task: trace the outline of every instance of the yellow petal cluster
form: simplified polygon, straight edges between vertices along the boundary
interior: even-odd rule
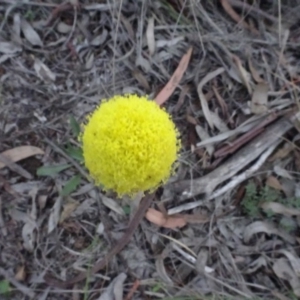
[[[180,147],[180,143],[177,130],[168,113],[146,97],[131,94],[127,95],[117,95],[108,100],[104,100],[88,117],[81,136],[82,145],[85,164],[96,184],[102,185],[105,190],[113,190],[120,196],[127,195],[132,196],[139,192],[150,191],[154,191],[157,187],[166,182],[173,171]]]

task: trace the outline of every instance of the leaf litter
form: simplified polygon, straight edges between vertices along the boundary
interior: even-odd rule
[[[218,298],[221,294],[230,299],[255,296],[259,299],[291,299],[291,293],[299,297],[298,238],[300,204],[297,189],[299,178],[299,133],[297,123],[298,101],[298,22],[290,2],[248,4],[242,1],[222,0],[220,5],[212,3],[161,1],[157,3],[123,1],[122,5],[107,3],[97,4],[85,1],[61,4],[24,1],[16,7],[6,0],[1,4],[0,47],[0,70],[1,90],[0,153],[13,163],[0,162],[1,216],[1,256],[8,259],[1,266],[0,282],[15,299],[22,299],[22,293],[56,300],[57,290],[44,275],[50,273],[55,277],[68,280],[75,273],[86,271],[107,253],[112,245],[118,244],[130,221],[130,214],[124,214],[126,207],[114,195],[93,187],[84,169],[83,160],[77,140],[84,118],[102,99],[114,94],[130,91],[147,94],[170,112],[181,134],[183,148],[179,162],[183,174],[169,181],[157,195],[143,221],[135,231],[127,246],[107,264],[105,272],[98,272],[76,286],[73,295],[61,289],[62,298],[71,299],[84,291],[86,297],[99,299],[106,288],[108,297],[123,297],[121,290],[133,299],[179,297],[199,295]],[[258,212],[254,217],[246,214],[245,201]],[[255,181],[253,190],[248,186],[250,179]],[[280,194],[272,199],[272,188]],[[97,244],[96,235],[101,236],[101,243]],[[88,255],[80,257],[81,251],[87,251]],[[150,218],[151,213],[156,215],[156,221]]]

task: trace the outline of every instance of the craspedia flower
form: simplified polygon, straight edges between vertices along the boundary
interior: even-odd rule
[[[180,147],[179,135],[177,130],[168,113],[146,97],[140,97],[136,95],[126,95],[122,96],[115,96],[108,100],[104,100],[86,120],[81,137],[83,153],[85,165],[96,184],[101,184],[105,190],[113,190],[120,196],[127,195],[132,196],[138,192],[153,191],[162,184],[166,182],[174,170],[175,165]]]

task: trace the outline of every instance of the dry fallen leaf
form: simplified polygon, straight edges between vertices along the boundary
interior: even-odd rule
[[[202,247],[199,252],[198,252],[196,261],[195,266],[196,269],[199,274],[204,274],[205,272],[205,267],[207,266],[209,257],[209,253],[207,249],[203,247]]]
[[[151,66],[149,61],[141,55],[138,55],[136,59],[135,65],[136,67],[140,66],[143,70],[146,74],[147,73],[151,70]]]
[[[134,68],[134,70],[132,70],[132,74],[133,76],[146,91],[149,92],[151,91],[149,84],[146,78],[138,68]]]
[[[217,113],[213,112],[211,112],[212,121],[214,125],[220,132],[221,133],[227,132],[230,131],[230,130],[226,124],[227,123],[223,121]]]
[[[253,261],[248,265],[246,270],[243,272],[246,274],[251,274],[255,272],[263,266],[265,267],[267,266],[267,262],[265,257],[261,256],[259,257]]]
[[[286,231],[276,228],[275,224],[268,222],[256,221],[247,226],[244,231],[244,242],[248,244],[250,241],[253,235],[257,234],[262,232],[267,234],[270,235],[272,234],[280,236],[282,239],[292,244],[295,244],[295,238],[286,232]]]
[[[234,65],[230,67],[228,71],[228,75],[237,82],[241,84],[243,84],[243,82],[241,78],[240,77],[239,70],[238,72],[236,65],[235,67]]]
[[[39,35],[38,34],[28,22],[24,19],[22,19],[21,22],[21,28],[24,35],[27,40],[34,46],[38,46],[43,47],[43,43]]]
[[[239,57],[235,55],[232,55],[233,62],[236,64],[239,75],[243,83],[247,88],[249,94],[252,94],[252,89],[250,83],[250,76],[248,72],[247,72],[243,66],[241,61]]]
[[[93,46],[97,46],[95,47],[102,45],[106,40],[108,35],[108,31],[105,29],[103,29],[102,33],[94,38],[94,39],[91,40],[91,45]]]
[[[179,215],[188,223],[193,224],[202,224],[206,223],[210,221],[210,217],[208,215],[197,213],[193,214],[183,214]]]
[[[122,250],[122,255],[127,264],[127,268],[131,270],[134,274],[136,274],[137,278],[141,278],[145,275],[145,271],[149,266],[149,265],[145,251],[138,244],[134,243],[129,243],[126,248]]]
[[[1,155],[5,156],[9,159],[14,162],[16,162],[34,155],[44,154],[44,151],[41,149],[37,147],[31,146],[20,146],[9,150],[7,150],[1,153]],[[0,163],[0,169],[5,167],[5,164],[1,162]]]
[[[277,298],[279,300],[292,300],[281,293],[275,290],[273,290],[272,289],[271,294]]]
[[[286,157],[290,154],[290,152],[294,150],[295,148],[294,144],[293,144],[289,142],[287,143],[285,143],[274,155],[270,157],[269,161],[272,162],[276,160],[277,159],[282,159]]]
[[[24,265],[20,267],[19,267],[15,276],[15,279],[19,281],[24,281],[26,277],[25,266]]]
[[[245,28],[250,30],[251,31],[256,34],[260,34],[259,33],[256,29],[251,26],[245,21],[244,20],[241,16],[239,16],[237,12],[233,9],[228,0],[222,0],[220,1],[224,9],[227,13],[237,24],[241,25]]]
[[[113,199],[107,197],[103,195],[102,194],[101,199],[102,201],[105,206],[109,208],[113,211],[120,215],[124,216],[125,215],[124,211],[120,205]]]
[[[43,210],[45,207],[47,203],[48,195],[39,195],[37,199],[37,202],[40,210]]]
[[[281,279],[285,280],[290,284],[293,289],[294,294],[298,297],[300,297],[300,281],[290,266],[287,260],[283,258],[279,258],[273,265],[273,270],[276,275]]]
[[[199,125],[196,125],[195,128],[196,132],[202,142],[203,141],[209,139],[210,137],[209,133],[203,127]],[[211,157],[214,152],[214,146],[211,144],[210,144],[205,147],[209,155],[210,155]]]
[[[193,49],[192,46],[182,58],[177,68],[174,73],[171,77],[169,81],[166,85],[159,93],[156,97],[155,100],[157,104],[161,105],[165,102],[166,102],[173,92],[178,85],[183,75],[186,70],[190,60]]]
[[[292,180],[293,180],[293,176],[291,175],[290,174],[288,171],[281,167],[277,165],[275,166],[274,167],[274,171],[277,175],[282,177],[285,178]]]
[[[173,284],[173,282],[171,278],[169,276],[167,271],[165,267],[164,260],[168,255],[170,251],[170,249],[171,248],[167,247],[163,250],[162,254],[158,255],[158,256],[155,261],[156,271],[161,281],[162,280],[164,283],[169,284]]]
[[[92,206],[96,201],[94,198],[89,198],[85,200],[76,208],[76,209],[72,214],[71,216],[73,217],[77,217],[88,211],[93,209]]]
[[[77,7],[78,8],[80,4],[79,5],[79,0],[68,0],[68,1],[75,9]]]
[[[36,237],[35,229],[37,228],[37,223],[32,220],[28,218],[27,222],[25,224],[22,229],[22,233],[23,245],[26,250],[30,252],[32,252],[34,249]]]
[[[14,54],[21,51],[22,49],[23,48],[18,45],[15,45],[17,44],[11,42],[7,42],[1,41],[0,46],[0,53],[9,54]]]
[[[59,222],[60,223],[64,222],[66,219],[70,217],[75,210],[79,205],[80,204],[79,202],[75,200],[70,197],[69,196],[69,200],[64,206],[63,204],[63,209],[60,217]]]
[[[22,44],[21,37],[21,18],[19,13],[15,13],[13,17],[12,34],[12,40],[17,43],[20,44]]]
[[[278,179],[274,176],[269,176],[266,181],[266,185],[273,188],[277,190],[282,190],[282,186]]]
[[[174,46],[185,39],[184,36],[179,36],[177,37],[176,37],[170,40],[158,40],[156,43],[156,47],[159,48],[165,48]]]
[[[190,90],[190,86],[186,84],[187,85],[184,85],[181,91],[177,102],[174,108],[174,112],[176,113],[178,112],[180,108],[183,104],[185,100],[186,96]]]
[[[223,116],[225,116],[229,119],[228,105],[227,104],[224,99],[219,92],[215,83],[213,86],[212,84],[212,90],[216,98],[217,99],[220,106],[221,107]]]
[[[121,11],[120,14],[120,19],[122,22],[128,34],[132,41],[133,40],[135,39],[135,34],[133,29],[132,24],[122,13]]]
[[[7,157],[0,154],[0,163],[4,164],[7,167],[12,171],[17,173],[22,176],[30,180],[33,179],[33,176],[27,171],[25,169],[14,162]]]
[[[49,217],[48,224],[48,234],[49,234],[55,229],[59,222],[60,218],[60,214],[62,203],[63,197],[61,196],[59,196],[56,200],[51,210],[51,213]]]
[[[40,59],[36,58],[35,59],[34,64],[34,68],[36,72],[36,73],[40,79],[47,83],[52,82],[50,81],[55,81],[56,77],[56,76]]]
[[[289,261],[294,271],[298,278],[299,276],[300,278],[300,261],[299,257],[291,252],[284,249],[280,249],[279,252],[285,255]]]
[[[218,68],[218,69],[207,74],[200,82],[197,87],[197,92],[200,99],[202,109],[206,120],[212,129],[214,128],[214,124],[212,118],[212,114],[208,106],[207,100],[202,89],[203,89],[204,85],[217,76],[223,73],[226,70],[223,68]]]
[[[262,114],[268,111],[268,97],[269,85],[265,83],[259,83],[255,86],[251,101],[251,109],[252,113],[257,114],[257,115]]]
[[[150,56],[152,56],[155,52],[155,44],[154,27],[154,18],[152,17],[148,20],[148,24],[146,32],[147,42]]]
[[[13,54],[3,54],[5,55],[1,55],[0,58],[0,65],[11,58],[12,58],[17,55]],[[11,126],[9,125],[6,127],[5,125],[5,131]],[[14,126],[13,124],[12,126]]]
[[[186,224],[186,222],[183,217],[179,216],[164,216],[164,214],[152,208],[149,208],[145,216],[147,220],[158,226],[159,226],[172,229],[184,227]]]
[[[94,64],[94,53],[92,52],[91,54],[86,57],[85,68],[86,70],[90,70],[93,66]]]
[[[248,63],[251,74],[254,79],[257,83],[263,83],[265,82],[260,76],[258,72],[254,67],[250,58],[249,56],[248,61]]]
[[[300,210],[295,208],[289,208],[284,206],[283,204],[275,202],[264,202],[261,206],[263,210],[267,211],[271,211],[276,214],[281,214],[287,216],[300,216]]]
[[[63,22],[59,22],[57,26],[57,30],[59,33],[66,34],[70,32],[71,32],[72,28],[72,26],[67,24]]]
[[[116,276],[106,289],[101,295],[98,299],[99,300],[123,300],[123,286],[125,279],[126,281],[127,276],[125,273],[122,273],[117,276],[117,278]]]

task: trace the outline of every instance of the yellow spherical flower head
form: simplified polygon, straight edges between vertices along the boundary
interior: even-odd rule
[[[154,101],[150,101],[147,97],[140,97],[136,95],[126,95],[122,96],[115,96],[108,100],[104,100],[87,119],[87,123],[84,126],[81,138],[85,165],[96,184],[102,185],[105,190],[113,190],[120,196],[127,195],[132,196],[138,192],[153,191],[162,184],[166,182],[174,170],[175,165],[180,147],[180,143],[177,130],[168,113],[157,105]]]

